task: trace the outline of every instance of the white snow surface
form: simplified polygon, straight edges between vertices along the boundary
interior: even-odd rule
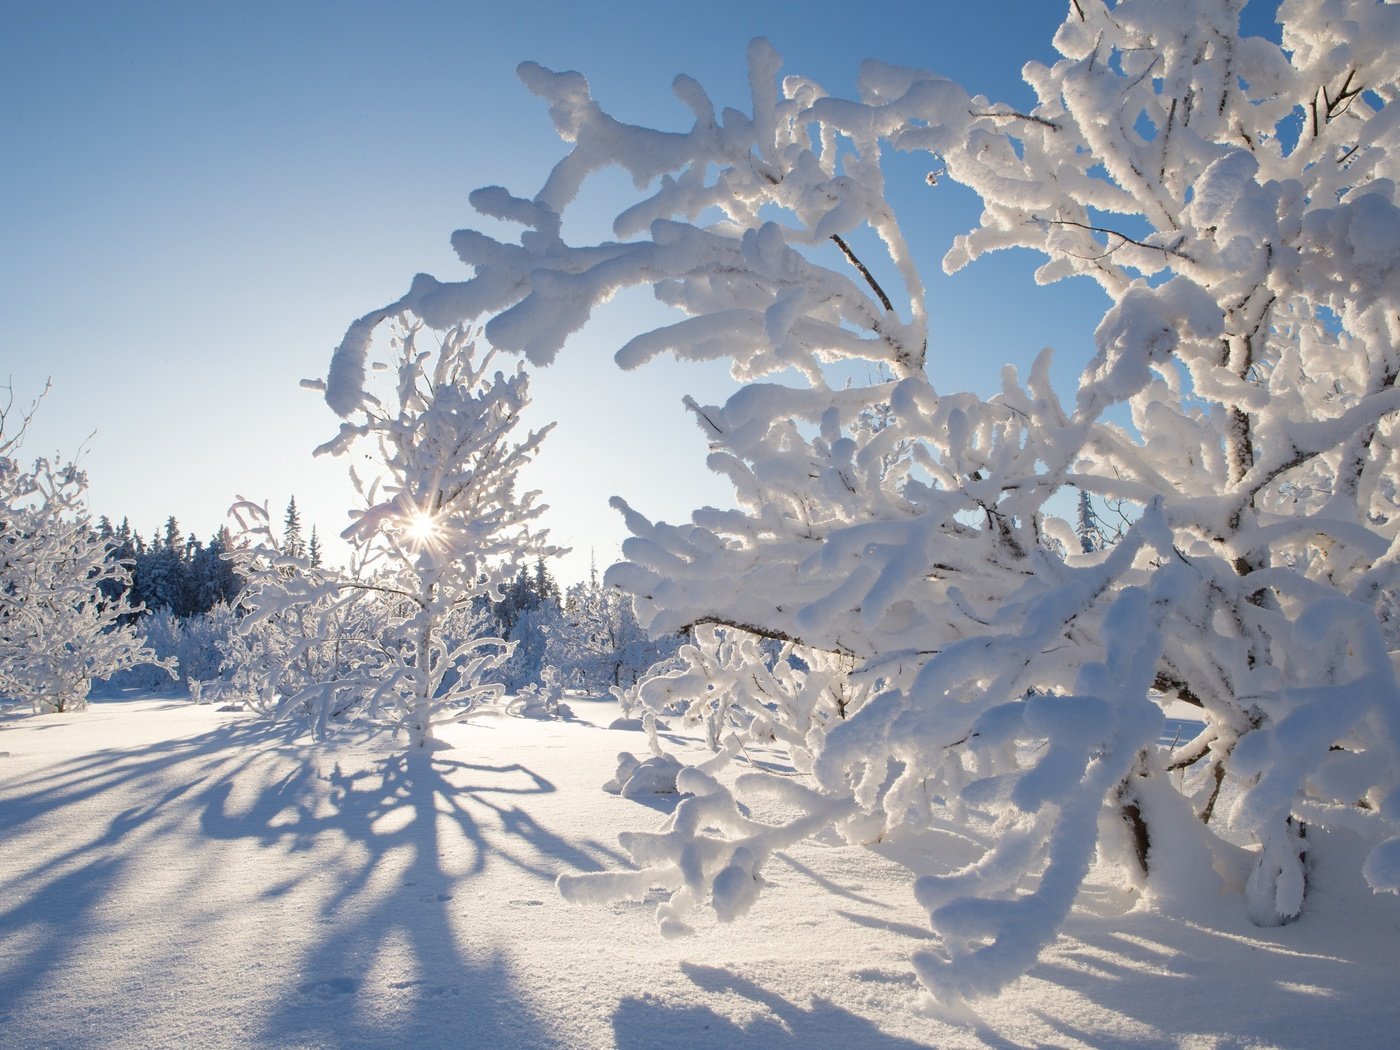
[[[373,737],[316,744],[246,715],[168,698],[96,701],[87,712],[0,719],[0,1047],[36,1047],[853,1047],[1387,1046],[1400,1028],[1400,896],[1371,893],[1361,881],[1356,845],[1341,832],[1309,839],[1311,878],[1322,885],[1296,924],[1262,930],[1250,924],[1238,897],[1189,902],[1190,915],[1169,917],[1104,874],[1090,876],[1059,939],[1016,985],[954,1017],[927,1002],[909,958],[938,944],[911,890],[914,875],[948,873],[965,863],[969,850],[952,830],[922,855],[947,858],[945,868],[909,871],[897,850],[808,840],[780,851],[762,868],[767,884],[743,924],[725,925],[697,912],[695,936],[670,941],[657,935],[653,902],[568,906],[553,887],[557,875],[625,867],[618,832],[661,825],[675,797],[630,800],[603,792],[621,747],[645,748],[644,733],[604,729],[618,714],[615,701],[571,700],[575,719],[550,722],[485,714],[440,730],[444,748],[411,758]],[[666,746],[691,763],[704,757],[698,742],[665,732]]]

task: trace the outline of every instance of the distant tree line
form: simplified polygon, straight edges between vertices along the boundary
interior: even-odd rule
[[[174,515],[167,518],[164,525],[152,531],[149,541],[131,528],[126,516],[116,528],[105,514],[99,518],[96,528],[99,538],[106,543],[110,559],[124,563],[130,571],[130,583],[110,582],[103,591],[109,599],[124,595],[132,605],[142,607],[147,614],[164,610],[180,620],[205,614],[221,603],[232,605],[243,587],[243,579],[230,555],[238,545],[227,526],[222,526],[204,543],[195,534],[184,535]],[[285,512],[284,546],[299,557],[305,555],[313,567],[321,565],[322,553],[317,529],[313,526],[308,539],[303,537],[300,514],[293,496]]]
[[[223,526],[206,541],[183,533],[174,515],[147,537],[133,530],[125,516],[117,527],[104,515],[96,523],[97,536],[107,545],[109,559],[128,567],[130,575],[116,574],[102,585],[106,598],[120,598],[141,611],[127,616],[155,653],[175,660],[179,685],[223,678],[231,644],[228,637],[245,614],[238,601],[246,582],[240,568],[248,545]],[[484,597],[474,605],[474,633],[515,642],[514,652],[499,671],[503,685],[512,692],[541,684],[548,668],[566,685],[604,693],[612,686],[629,687],[654,663],[675,653],[681,640],[666,638],[652,643],[634,617],[629,598],[602,585],[595,568],[588,579],[563,589],[542,557],[531,566],[522,567],[496,598]],[[279,548],[311,569],[321,568],[323,553],[316,526],[306,533],[294,496],[285,508]],[[115,685],[154,689],[174,684],[160,668],[148,667],[121,674]]]
[[[149,540],[131,529],[126,517],[115,528],[108,517],[102,515],[97,524],[98,537],[107,544],[109,559],[126,564],[130,569],[130,582],[112,580],[103,589],[108,598],[125,596],[133,606],[141,606],[148,612],[167,610],[178,619],[204,614],[220,603],[233,603],[243,583],[233,564],[224,557],[234,546],[228,528],[221,527],[204,543],[194,535],[184,536],[174,515],[168,518],[163,528],[155,531]]]

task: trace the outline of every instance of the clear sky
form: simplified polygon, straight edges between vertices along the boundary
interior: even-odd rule
[[[270,501],[275,515],[295,493],[306,525],[337,534],[352,501],[344,461],[310,456],[338,427],[332,412],[298,380],[322,375],[349,321],[402,295],[416,271],[455,281],[467,275],[447,244],[452,230],[475,224],[467,193],[493,183],[531,197],[562,152],[543,107],[513,75],[521,59],[585,72],[604,106],[625,121],[684,129],[690,115],[669,93],[675,73],[694,75],[720,105],[747,106],[744,55],[750,37],[768,36],[792,72],[814,77],[833,92],[851,93],[861,58],[929,68],[999,100],[1030,104],[1018,72],[1026,59],[1053,60],[1050,38],[1066,7],[1052,0],[773,2],[312,2],[20,3],[0,3],[0,372],[23,402],[53,380],[25,453],[84,452],[92,509],[149,534],[171,514],[204,538],[219,526],[235,495]],[[611,355],[656,309],[644,299],[622,299],[573,341],[557,365],[534,375],[534,422],[559,421],[529,482],[544,491],[553,538],[576,548],[559,575],[580,579],[595,548],[600,567],[615,559],[624,528],[605,502],[616,493],[652,517],[682,520],[693,506],[727,500],[727,489],[703,467],[705,446],[679,399],[722,400],[734,387],[722,368],[660,363],[624,375]],[[1031,257],[995,256],[950,279],[937,266],[951,236],[976,222],[975,201],[958,187],[922,185],[927,160],[912,160],[895,199],[931,285],[934,375],[940,389],[993,389],[1001,364],[1054,345],[1065,364],[1084,361],[1102,305],[1092,288],[1033,286]],[[604,179],[591,198],[599,208],[565,231],[570,240],[607,236],[615,186]]]

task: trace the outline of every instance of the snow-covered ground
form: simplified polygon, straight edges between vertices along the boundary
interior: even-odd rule
[[[909,872],[891,852],[812,842],[784,851],[765,873],[770,884],[745,922],[702,925],[694,938],[669,942],[658,936],[649,902],[587,909],[565,905],[552,886],[556,875],[621,864],[616,832],[660,823],[671,803],[660,797],[652,808],[601,791],[622,750],[645,752],[643,734],[602,728],[618,713],[611,702],[570,701],[578,720],[565,723],[487,716],[442,732],[451,749],[411,760],[371,739],[318,746],[247,717],[176,699],[101,701],[82,714],[11,717],[0,723],[0,1047],[412,1046],[417,1047],[1018,1047],[1022,1046],[1353,1047],[1392,1045],[1400,1026],[1400,899],[1374,897],[1353,873],[1328,863],[1347,843],[1319,843],[1311,877],[1326,890],[1294,926],[1255,929],[1237,905],[1205,906],[1188,921],[1161,916],[1105,884],[1090,884],[1058,945],[1016,987],[960,1025],[924,1011],[907,958],[932,937],[911,895]]]

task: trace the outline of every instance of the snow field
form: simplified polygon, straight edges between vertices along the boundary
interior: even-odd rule
[[[937,841],[865,848],[812,840],[777,852],[762,870],[768,884],[743,923],[720,925],[707,910],[691,916],[697,935],[668,941],[656,933],[655,901],[580,908],[563,903],[552,883],[560,873],[623,867],[617,832],[659,825],[674,799],[629,800],[602,792],[622,750],[646,753],[643,733],[603,729],[618,713],[613,701],[570,701],[578,721],[554,722],[486,715],[442,730],[448,749],[409,759],[372,737],[322,745],[293,739],[246,715],[165,699],[94,703],[86,714],[19,717],[0,724],[0,907],[0,1045],[7,1047],[590,1047],[1383,1046],[1400,1021],[1399,901],[1364,889],[1346,839],[1318,839],[1312,871],[1321,891],[1297,924],[1263,931],[1250,925],[1237,899],[1200,902],[1185,920],[1158,915],[1115,884],[1091,877],[1061,938],[1021,982],[971,1016],[947,1017],[927,1004],[908,960],[936,943],[910,890],[916,854],[959,866],[970,850],[952,829],[925,832]],[[664,744],[692,762],[704,754],[671,730]]]

